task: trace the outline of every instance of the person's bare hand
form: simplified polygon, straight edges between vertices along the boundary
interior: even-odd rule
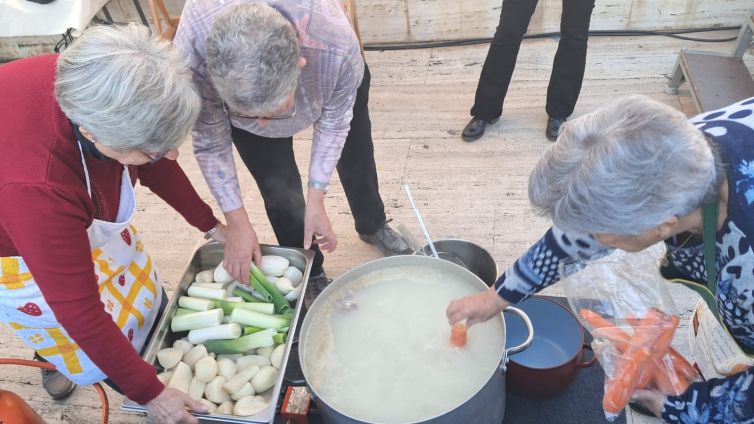
[[[318,244],[323,251],[330,252],[334,251],[337,245],[337,237],[332,227],[324,206],[324,193],[316,189],[309,189],[307,196],[307,202],[305,212],[303,248],[309,249],[313,243]]]
[[[228,234],[227,226],[219,222],[218,221],[217,227],[216,225],[217,231],[212,235],[212,239],[223,244],[225,244],[227,240]]]
[[[204,413],[208,412],[206,406],[199,402],[191,398],[186,394],[178,390],[166,387],[159,395],[146,404],[147,410],[147,423],[154,424],[198,424],[198,419],[190,414],[187,409],[199,413]]]
[[[242,208],[225,214],[227,221],[227,227],[225,230],[225,248],[223,266],[230,275],[235,279],[243,283],[249,283],[249,273],[252,261],[258,265],[261,261],[261,249],[258,242],[257,236],[249,221],[245,211]]]
[[[477,323],[485,322],[503,311],[509,304],[498,295],[493,286],[491,288],[481,293],[467,296],[451,301],[447,309],[446,314],[451,325],[465,320],[468,327]]]
[[[633,394],[631,400],[652,412],[656,417],[661,417],[664,403],[666,402],[668,396],[657,390],[650,390],[638,389]]]

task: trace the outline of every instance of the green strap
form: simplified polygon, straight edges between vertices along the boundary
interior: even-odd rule
[[[704,254],[707,276],[707,287],[716,300],[717,286],[716,249],[716,239],[719,203],[716,199],[711,202],[704,205],[702,211],[702,223],[704,250]],[[717,313],[717,308],[712,309]]]
[[[662,276],[671,282],[680,283],[699,294],[726,331],[728,330],[727,325],[723,322],[722,317],[717,306],[717,276],[718,274],[716,266],[716,243],[717,223],[719,204],[716,200],[703,206],[702,211],[702,230],[704,249],[704,256],[707,273],[707,282],[691,280],[680,272],[675,267],[670,260],[669,252],[666,253],[665,259],[660,268],[660,272]],[[746,348],[737,343],[742,350],[749,356],[754,358],[754,350]]]
[[[704,257],[707,273],[707,280],[703,281],[691,279],[676,269],[669,257],[669,251],[667,252],[660,268],[660,272],[663,277],[669,281],[682,284],[699,294],[718,320],[723,323],[717,305],[717,279],[716,256],[716,236],[717,218],[719,205],[717,201],[702,206],[702,230],[704,249]]]

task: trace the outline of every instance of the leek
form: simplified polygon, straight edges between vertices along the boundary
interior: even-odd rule
[[[264,255],[261,259],[259,267],[261,272],[266,275],[274,276],[278,277],[283,275],[283,274],[290,265],[290,261],[286,258],[276,255]]]
[[[239,297],[243,298],[245,301],[253,303],[260,303],[264,302],[262,300],[255,297],[249,291],[245,290],[240,287],[237,287],[233,289],[232,294]]]
[[[225,300],[227,296],[225,289],[221,287],[219,288],[211,288],[203,286],[199,286],[195,283],[190,286],[189,287],[187,292],[190,297],[202,298],[206,299],[219,300]]]
[[[240,337],[242,332],[240,324],[231,323],[229,324],[224,324],[216,326],[194,329],[188,332],[188,339],[191,344],[200,344],[209,340],[228,339],[234,339]]]
[[[174,316],[171,321],[171,330],[175,332],[191,330],[201,328],[217,326],[221,324],[223,319],[223,314],[222,309],[214,309],[207,311],[197,312],[189,314]]]
[[[262,331],[266,330],[263,328],[252,326],[244,326],[243,330],[243,334],[246,335],[253,334]]]
[[[237,303],[233,302],[221,301],[219,307],[223,309],[223,310],[226,315],[230,315],[234,309],[238,308],[250,310],[270,315],[274,314],[274,305],[269,303]]]
[[[287,334],[285,333],[275,333],[277,334],[273,335],[273,340],[275,344],[283,344],[285,343],[287,338]]]
[[[268,292],[272,299],[271,300],[275,307],[275,313],[283,314],[290,310],[291,310],[290,305],[283,295],[274,285],[270,283],[258,267],[252,262],[250,274],[250,279],[263,287]],[[252,282],[252,285],[256,288]]]
[[[267,303],[273,302],[273,297],[270,291],[258,280],[252,276],[254,265],[252,265],[252,270],[249,276],[251,286],[255,293],[264,301],[269,302]],[[266,282],[268,280],[264,277]]]
[[[282,318],[244,309],[235,308],[231,314],[231,321],[248,326],[253,326],[267,329],[272,328],[276,329],[289,326],[291,321]]]
[[[224,354],[245,353],[253,349],[264,347],[273,346],[274,342],[273,337],[276,333],[274,329],[268,329],[257,333],[244,336],[231,340],[207,340],[204,344],[208,351],[218,354]]]
[[[192,297],[186,296],[181,296],[178,301],[179,307],[193,310],[198,311],[205,311],[213,309],[216,307],[216,303],[210,300]]]
[[[175,316],[188,314],[195,313],[198,311],[184,308],[177,308],[175,312]]]

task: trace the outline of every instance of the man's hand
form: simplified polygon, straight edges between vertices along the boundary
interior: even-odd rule
[[[233,278],[244,283],[249,283],[249,273],[251,266],[252,260],[258,265],[261,261],[261,251],[256,234],[249,221],[246,212],[243,208],[240,208],[225,214],[228,227],[224,229],[225,245],[225,249],[223,266]]]
[[[503,311],[509,304],[498,295],[493,286],[484,292],[453,300],[449,305],[446,312],[450,325],[466,320],[467,328],[477,323],[485,322]]]
[[[187,408],[198,413],[204,413],[208,412],[206,406],[178,390],[166,387],[158,396],[146,404],[148,416],[147,417],[147,423],[162,424],[198,424],[198,419],[187,412]]]
[[[313,188],[308,188],[307,199],[305,212],[304,233],[303,247],[308,250],[314,242],[318,244],[322,250],[329,252],[334,251],[337,245],[337,237],[332,228],[324,206],[324,192]]]

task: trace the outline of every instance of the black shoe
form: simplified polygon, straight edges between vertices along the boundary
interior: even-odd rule
[[[70,396],[77,386],[60,372],[42,368],[41,371],[42,377],[42,386],[53,400],[61,400]],[[41,362],[47,362],[46,360],[35,352],[34,359]]]
[[[309,310],[314,301],[324,290],[332,281],[331,279],[327,278],[324,271],[309,278],[304,296],[304,305],[308,311]]]
[[[497,122],[498,118],[493,119],[489,120],[482,118],[477,117],[473,117],[469,122],[464,128],[462,132],[462,139],[467,142],[475,141],[482,137],[485,131],[486,126],[493,123]]]
[[[369,235],[359,234],[359,236],[363,241],[376,246],[381,250],[384,256],[403,255],[413,253],[409,246],[407,241],[397,232],[390,227],[387,221],[383,226],[374,233]]]
[[[548,140],[552,141],[556,141],[558,137],[562,124],[566,122],[567,118],[554,118],[548,117],[547,125],[546,130],[546,136]]]

